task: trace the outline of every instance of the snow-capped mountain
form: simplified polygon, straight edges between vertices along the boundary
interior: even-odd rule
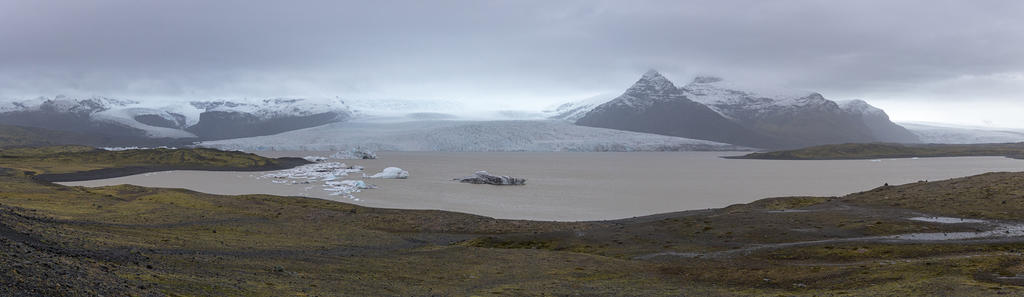
[[[616,129],[714,141],[747,146],[762,147],[771,140],[755,133],[730,120],[707,106],[689,99],[684,92],[659,73],[653,70],[646,73],[620,96],[595,108],[576,121],[578,125]]]
[[[837,101],[840,108],[849,113],[859,117],[864,124],[871,132],[874,137],[877,141],[886,142],[908,143],[919,142],[923,140],[919,135],[909,130],[905,127],[891,121],[889,117],[883,110],[873,106],[862,100],[858,99],[853,100]]]
[[[218,139],[272,134],[346,120],[350,115],[348,108],[341,100],[286,99],[197,101],[188,103],[166,104],[146,104],[134,101],[97,97],[80,99],[58,96],[54,98],[40,98],[32,100],[0,103],[0,124],[25,126],[116,137],[195,139]]]
[[[688,98],[706,105],[723,115],[758,133],[776,139],[784,146],[807,146],[821,144],[851,142],[918,142],[917,136],[891,122],[883,111],[872,106],[861,100],[846,101],[842,104],[826,99],[819,93],[778,88],[753,87],[732,83],[720,78],[703,76],[696,78],[683,88]]]
[[[596,126],[710,140],[764,148],[784,148],[847,142],[918,142],[917,136],[889,120],[885,113],[861,100],[839,103],[826,99],[819,93],[772,88],[743,86],[717,77],[701,76],[679,89],[656,71],[649,71],[621,96],[612,101],[594,108],[576,122],[581,125]],[[703,106],[733,125],[726,124],[720,119],[700,111]]]
[[[100,97],[77,99],[61,96],[51,98],[39,98],[17,102],[8,102],[0,105],[0,124],[43,128],[53,130],[128,138],[143,138],[148,136],[145,131],[137,129],[111,121],[93,118],[94,114],[114,109],[123,108],[138,102]]]
[[[443,120],[396,122],[371,122],[357,120],[349,122],[338,123],[266,136],[201,142],[199,146],[246,151],[273,150],[343,151],[355,148],[374,150],[403,151],[454,151],[458,152],[473,151],[479,152],[488,151],[679,151],[702,150],[746,150],[746,148],[715,142],[617,130],[579,126],[565,121],[552,120],[462,121]]]
[[[591,97],[582,100],[570,102],[551,107],[541,112],[549,119],[562,120],[570,122],[575,122],[579,119],[598,106],[611,100],[615,97],[604,94]]]
[[[690,99],[704,104],[728,118],[736,119],[741,121],[763,116],[785,110],[830,104],[830,102],[817,93],[780,89],[769,89],[762,87],[756,88],[734,84],[726,81],[722,78],[709,76],[698,76],[690,83],[682,87],[683,93]]]

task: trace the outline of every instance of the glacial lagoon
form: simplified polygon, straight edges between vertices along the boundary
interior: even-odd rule
[[[436,209],[469,213],[499,218],[566,221],[615,219],[669,212],[722,207],[769,197],[792,196],[838,196],[871,189],[887,183],[893,185],[928,180],[939,180],[996,171],[1024,171],[1024,161],[999,157],[974,157],[862,160],[804,161],[724,159],[720,157],[741,155],[745,152],[483,152],[378,152],[378,160],[327,160],[363,167],[368,176],[388,167],[399,167],[409,172],[409,179],[363,179],[361,173],[354,172],[337,180],[360,180],[378,187],[346,195],[332,195],[321,180],[311,180],[307,183],[282,182],[268,177],[273,172],[226,172],[174,171],[150,173],[109,179],[61,183],[76,186],[96,186],[130,184],[152,187],[184,188],[214,194],[267,194],[321,198],[373,207],[412,209]],[[528,179],[524,186],[497,186],[459,183],[452,179],[471,175],[478,170]],[[330,156],[330,152],[259,152],[270,157]]]

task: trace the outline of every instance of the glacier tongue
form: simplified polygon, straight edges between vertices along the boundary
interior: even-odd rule
[[[356,148],[378,151],[451,151],[455,152],[476,151],[678,151],[705,150],[748,150],[748,148],[708,141],[575,125],[563,121],[545,120],[501,121],[471,121],[440,120],[390,123],[362,122],[358,121],[339,123],[265,136],[201,142],[200,146],[234,150],[258,151],[270,150],[343,151]]]

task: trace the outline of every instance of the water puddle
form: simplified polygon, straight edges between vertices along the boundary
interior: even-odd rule
[[[912,217],[914,218],[909,218],[909,220],[938,223],[948,224],[967,223],[989,223],[985,220],[971,219],[958,218],[948,217]]]
[[[961,240],[972,239],[995,238],[1017,237],[1024,236],[1024,224],[995,222],[983,220],[946,217],[914,217],[909,220],[947,224],[984,224],[989,226],[992,230],[972,232],[955,232],[933,233],[914,233],[895,236],[895,239],[903,240],[922,241]]]
[[[757,244],[743,248],[725,251],[709,252],[705,253],[697,252],[661,252],[638,256],[634,259],[649,259],[666,256],[673,257],[700,258],[708,258],[723,257],[733,255],[748,255],[756,251],[825,244],[853,242],[935,242],[957,240],[973,240],[1024,237],[1024,224],[1000,222],[984,220],[947,217],[912,217],[907,220],[945,224],[981,224],[985,226],[986,231],[968,232],[950,232],[914,233],[886,236],[876,236],[830,239],[824,240],[767,244]],[[794,229],[794,231],[802,231],[805,229]]]

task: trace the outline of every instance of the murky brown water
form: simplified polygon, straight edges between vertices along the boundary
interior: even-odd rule
[[[592,220],[621,218],[684,210],[714,208],[770,197],[801,195],[841,195],[870,189],[886,183],[894,184],[959,177],[995,171],[1024,171],[1024,161],[998,157],[982,157],[825,161],[724,160],[718,156],[743,154],[715,152],[611,153],[457,153],[435,152],[380,152],[378,160],[344,160],[349,164],[365,166],[370,175],[390,165],[410,171],[411,177],[405,180],[365,180],[380,187],[354,194],[360,202],[327,194],[319,183],[307,185],[274,184],[268,179],[255,178],[264,173],[227,172],[172,171],[93,181],[64,183],[68,185],[96,186],[120,184],[183,188],[215,194],[237,194],[258,193],[315,197],[378,207],[417,209],[437,209],[471,213],[500,218],[551,220]],[[492,173],[528,178],[526,186],[494,186],[456,183],[450,179],[469,175],[478,170],[486,170]],[[318,154],[303,152],[267,152],[269,156],[304,156]]]

